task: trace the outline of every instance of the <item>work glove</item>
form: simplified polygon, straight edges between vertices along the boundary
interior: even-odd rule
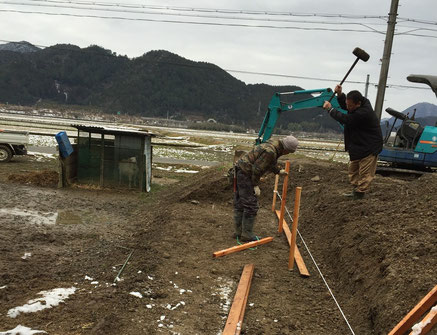
[[[279,175],[284,176],[282,175],[287,175],[288,173],[284,170],[286,169],[281,169],[279,173]]]
[[[259,197],[261,193],[259,186],[255,186],[254,188],[254,192],[257,197]]]

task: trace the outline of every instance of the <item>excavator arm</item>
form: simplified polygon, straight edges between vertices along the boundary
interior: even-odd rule
[[[276,93],[273,96],[270,101],[267,112],[265,116],[256,140],[256,144],[263,143],[270,139],[278,119],[282,112],[286,112],[323,106],[324,101],[329,101],[333,94],[331,88],[324,88],[326,89],[301,90],[292,92]],[[301,95],[303,94],[320,94],[316,96],[308,99],[299,100],[291,103],[285,102],[281,99],[288,95]],[[346,114],[347,112],[341,108],[336,97],[334,96],[331,101],[332,106],[336,109]]]

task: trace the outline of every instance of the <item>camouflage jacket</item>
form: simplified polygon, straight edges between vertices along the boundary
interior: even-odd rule
[[[255,186],[259,184],[260,179],[265,173],[270,172],[277,174],[280,170],[277,165],[278,158],[282,155],[283,149],[282,145],[280,141],[273,141],[269,140],[269,141],[256,146],[251,150],[243,155],[235,165],[242,170],[245,174],[251,177],[252,183]]]

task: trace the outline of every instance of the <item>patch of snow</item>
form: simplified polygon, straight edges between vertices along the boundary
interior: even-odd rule
[[[77,290],[74,286],[70,288],[57,288],[50,291],[42,291],[37,294],[44,296],[41,298],[33,299],[28,301],[28,303],[22,306],[16,307],[11,309],[7,312],[8,317],[15,318],[21,313],[28,313],[35,312],[57,306],[66,299]]]
[[[83,279],[93,281],[94,279],[86,275],[85,274],[85,278]]]
[[[97,281],[92,281],[91,284],[96,285],[100,282]]]
[[[8,286],[6,285],[2,286],[1,285],[0,289],[4,289]]]
[[[220,284],[219,282],[218,288],[218,292],[217,292],[222,300],[225,302],[221,302],[220,305],[225,315],[226,315],[227,315],[231,304],[231,299],[230,295],[231,295],[234,284],[235,283],[231,280],[225,280],[221,278],[219,278]],[[225,317],[222,318],[226,318],[226,316]]]
[[[41,333],[46,333],[45,331],[39,330],[33,330],[30,328],[24,326],[18,325],[18,326],[11,330],[9,330],[5,332],[0,332],[0,335],[31,335]]]
[[[130,292],[129,294],[139,298],[142,298],[143,297],[141,293],[139,292]]]
[[[32,254],[27,252],[25,252],[25,254],[20,258],[25,259],[26,259],[32,256]]]
[[[0,208],[0,215],[11,216],[18,216],[23,217],[27,219],[29,223],[37,225],[45,225],[43,224],[50,225],[55,224],[57,219],[58,213],[49,212],[45,213],[41,213],[37,211],[34,211],[26,209],[12,208]]]
[[[178,173],[190,173],[194,174],[200,172],[196,170],[180,169],[178,169],[173,172]]]

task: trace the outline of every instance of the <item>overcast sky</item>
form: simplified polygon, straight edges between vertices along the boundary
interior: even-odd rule
[[[370,54],[369,62],[359,62],[347,80],[365,82],[368,73],[373,84],[378,82],[385,35],[387,26],[385,18],[363,18],[354,16],[388,16],[391,0],[342,0],[336,1],[278,0],[263,1],[253,0],[214,1],[208,0],[175,1],[102,0],[99,4],[120,4],[116,6],[96,6],[82,5],[86,10],[59,8],[64,0],[0,0],[0,41],[28,41],[36,45],[49,46],[59,43],[69,43],[83,47],[96,44],[120,54],[135,58],[151,50],[165,49],[192,60],[214,63],[224,69],[267,73],[294,76],[324,78],[340,81],[355,59],[352,50],[358,46]],[[426,74],[437,75],[437,0],[399,0],[397,33],[419,28],[413,34],[434,36],[433,38],[403,34],[395,35],[389,74],[388,85],[404,85],[425,88],[429,86],[407,82],[406,77],[410,74]],[[418,102],[428,102],[437,104],[436,95],[429,89],[414,89],[391,87],[386,90],[384,108],[391,107],[401,111]],[[229,72],[235,77],[247,83],[266,83],[274,85],[297,85],[307,89],[334,87],[336,82],[237,73]],[[10,12],[17,11],[107,16],[163,21],[182,21],[214,23],[219,25],[207,25],[180,23],[124,20]],[[317,14],[334,14],[330,17],[312,16],[295,16],[248,14],[247,11],[283,12]],[[175,7],[240,10],[244,13],[230,13],[175,10]],[[121,4],[133,4],[149,6],[170,6],[171,10],[156,10],[150,8],[122,7]],[[364,93],[364,84],[344,83],[345,91],[357,89]],[[374,104],[376,97],[376,86],[370,85],[368,98]],[[284,28],[269,28],[265,26],[290,27],[324,30],[308,30]],[[351,18],[339,18],[336,14],[347,14],[355,17]],[[128,12],[140,10],[153,14],[141,14]],[[401,21],[406,18],[426,22]],[[96,11],[97,8],[105,8],[113,11]],[[159,13],[170,13],[179,15],[164,15]],[[289,20],[292,22],[278,22],[277,20]],[[333,31],[325,29],[344,30]],[[181,15],[195,15],[190,17]]]

